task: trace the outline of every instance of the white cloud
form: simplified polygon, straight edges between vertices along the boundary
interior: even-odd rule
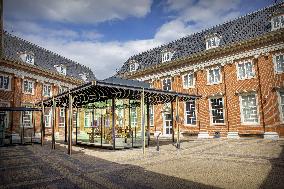
[[[36,1],[26,0],[9,0],[6,6],[12,6],[11,3],[17,2],[19,7],[23,7],[12,19],[5,22],[6,27],[10,30],[15,30],[14,34],[52,51],[74,60],[91,68],[99,79],[103,79],[112,76],[122,65],[129,57],[146,50],[201,30],[201,29],[221,23],[234,17],[239,16],[240,12],[237,9],[239,2],[238,0],[205,0],[201,1],[189,0],[169,0],[165,5],[165,9],[170,15],[170,19],[159,28],[153,38],[142,40],[132,40],[124,42],[114,41],[103,42],[99,40],[104,35],[94,30],[87,30],[75,31],[63,26],[51,28],[41,24],[37,19],[46,19],[50,21],[71,22],[75,22],[96,23],[114,19],[122,19],[128,16],[143,17],[150,11],[151,4],[150,0],[146,1],[120,0],[113,5],[113,1],[77,1],[73,0],[67,1],[63,0],[57,1],[50,1],[40,0]],[[25,13],[27,11],[34,12],[30,15]],[[33,6],[38,9],[32,11]],[[37,15],[38,18],[33,18],[33,16]],[[23,6],[25,3],[27,7]]]
[[[60,22],[83,23],[93,24],[106,21],[118,19],[121,20],[131,16],[136,17],[143,17],[149,13],[151,9],[152,0],[86,0],[8,0],[4,2],[4,14],[10,17],[15,19],[32,20],[44,20],[55,21]]]

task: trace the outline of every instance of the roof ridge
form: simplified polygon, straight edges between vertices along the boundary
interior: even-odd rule
[[[180,40],[185,39],[191,36],[203,33],[204,32],[210,30],[219,26],[224,25],[230,22],[236,21],[237,20],[251,15],[256,13],[261,12],[272,7],[279,5],[283,3],[284,3],[284,0],[279,1],[281,2],[271,4],[262,8],[256,10],[252,12],[247,13],[244,15],[238,16],[240,17],[233,18],[224,22],[215,25],[208,28],[203,29],[201,30],[177,39],[171,41],[157,46],[158,47],[154,47],[139,53],[132,56],[131,57],[135,58],[135,57],[140,55],[141,54],[147,53],[148,51],[152,51],[157,49],[162,48],[172,43],[174,43]],[[127,62],[128,60],[124,61]]]
[[[82,64],[80,64],[80,63],[69,58],[67,58],[64,56],[50,50],[38,45],[20,37],[8,32],[8,31],[5,30],[4,33],[5,34],[11,37],[13,37],[24,42],[36,47],[47,52],[52,54],[53,55],[60,57],[68,61],[86,68],[90,71],[92,70],[88,67]]]

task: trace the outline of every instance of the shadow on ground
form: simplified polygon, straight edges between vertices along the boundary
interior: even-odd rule
[[[51,150],[49,144],[45,144],[43,148],[39,145],[0,147],[0,188],[214,188],[214,187],[186,180],[179,178],[156,173],[137,166],[126,164],[120,164],[109,161],[85,154],[84,152],[74,152],[71,157],[65,153],[66,149],[57,145],[55,150]]]
[[[263,183],[260,188],[278,189],[283,189],[284,187],[284,171],[283,173],[284,165],[284,145],[281,145],[282,150],[278,158],[270,159],[271,166],[271,170],[269,174]]]

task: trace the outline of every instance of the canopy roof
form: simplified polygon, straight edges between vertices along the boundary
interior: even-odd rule
[[[54,97],[55,102],[57,107],[68,107],[69,101],[69,93],[73,98],[73,108],[81,108],[91,103],[100,102],[104,102],[110,99],[120,99],[139,100],[143,91],[144,91],[144,101],[148,104],[161,104],[175,101],[177,96],[180,101],[188,101],[200,97],[196,95],[191,95],[183,93],[179,93],[171,91],[167,91],[154,89],[147,87],[144,85],[137,85],[137,81],[134,85],[133,80],[127,80],[128,82],[124,79],[120,79],[115,80],[120,82],[107,81],[95,80],[91,82],[65,92]],[[49,98],[43,102],[45,107],[51,107],[53,98]],[[40,105],[40,103],[37,104]]]
[[[40,111],[42,110],[38,108],[24,107],[0,107],[0,111],[10,111],[8,112],[13,111]]]

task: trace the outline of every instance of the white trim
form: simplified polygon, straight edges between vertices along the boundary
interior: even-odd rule
[[[58,127],[61,128],[65,127],[66,123],[65,122],[65,108],[63,108],[59,107],[59,114]],[[60,123],[60,118],[63,118],[63,124],[61,121]],[[63,110],[63,116],[61,116],[61,110]]]
[[[241,119],[241,125],[260,125],[260,117],[259,110],[258,97],[257,93],[253,92],[249,92],[247,93],[243,93],[239,95],[239,101],[241,116],[240,115]],[[249,95],[255,95],[256,104],[257,114],[257,122],[244,122],[244,118],[242,117],[244,117],[242,104],[242,96],[247,96]]]
[[[34,116],[32,111],[28,111],[26,112],[30,112],[31,115],[30,126],[24,126],[24,128],[32,128],[33,126],[33,116]],[[21,111],[20,123],[20,127],[23,127],[23,113],[26,111],[22,112]],[[22,107],[33,107],[33,105],[32,104],[24,103],[23,102]]]
[[[207,85],[217,85],[222,83],[222,73],[221,66],[215,66],[213,67],[207,68]],[[210,83],[209,78],[209,71],[211,70],[215,70],[218,69],[219,70],[219,74],[220,78],[219,77],[219,82],[216,82]],[[215,78],[215,75],[214,76]]]
[[[187,120],[186,107],[186,103],[189,101],[185,101],[184,104],[184,126],[195,127],[197,126],[197,106],[196,105],[197,101],[195,100],[194,99],[195,103],[195,114],[196,124],[195,125],[191,124],[187,124]]]
[[[231,55],[218,58],[209,60],[209,61],[202,62],[192,65],[184,66],[180,68],[162,72],[158,73],[152,73],[152,74],[136,78],[138,81],[139,79],[142,81],[154,79],[158,79],[162,77],[165,77],[169,75],[173,72],[177,74],[178,75],[180,75],[180,73],[192,70],[195,70],[204,69],[204,67],[208,67],[213,65],[220,64],[220,63],[226,65],[226,64],[230,64],[235,60],[237,60],[245,58],[253,57],[256,55],[264,54],[275,51],[279,50],[284,49],[284,44],[282,41],[281,43],[265,46],[264,47],[251,50],[243,52],[237,54],[233,54]]]
[[[221,38],[217,36],[214,36],[210,37],[205,40],[206,46],[206,50],[207,50],[219,47],[220,41]],[[208,42],[212,40],[213,39],[214,39],[216,44],[217,45],[211,45],[209,48]]]
[[[10,78],[9,79],[8,89],[2,88],[0,88],[1,91],[11,91],[11,87],[12,79],[13,76],[2,73],[0,73],[0,76],[6,77]]]
[[[182,81],[183,89],[186,89],[195,88],[195,82],[196,78],[195,77],[195,73],[193,72],[188,72],[190,73],[183,74],[182,77]],[[187,76],[188,78],[188,75],[193,75],[193,85],[191,86],[186,86],[188,87],[184,86],[184,77]]]
[[[59,80],[48,78],[44,76],[37,75],[33,73],[29,73],[18,69],[10,68],[5,66],[1,66],[0,64],[0,70],[4,72],[11,73],[9,74],[14,74],[15,76],[25,78],[25,77],[30,78],[42,83],[52,83],[58,86],[65,86],[70,89],[76,87],[76,85],[74,85],[64,82],[59,81]],[[63,79],[63,76],[62,77]]]
[[[171,88],[170,86],[171,89],[166,91],[172,91],[173,90],[172,87],[172,77],[167,77],[162,79],[161,80],[162,90],[164,90],[164,88],[163,81],[166,80],[170,79],[170,84]]]
[[[255,67],[254,62],[250,59],[246,59],[248,60],[243,60],[235,63],[236,67],[237,76],[237,80],[244,80],[251,79],[256,77]],[[248,63],[248,62],[252,64],[252,70],[253,76],[245,76],[244,78],[240,78],[239,71],[239,65],[242,64]]]
[[[166,123],[165,125],[166,122],[165,115],[166,113],[165,112],[162,113],[163,121],[163,136],[168,137],[172,136],[172,133],[168,134],[166,134]],[[171,127],[169,127],[170,130],[171,128],[173,133],[173,121],[172,122],[173,119],[169,120],[166,121],[172,121],[171,122]],[[167,114],[170,114],[172,117],[171,113],[168,113]]]
[[[162,58],[161,56],[162,60],[162,63],[171,61],[172,57],[174,53],[170,51],[164,51],[166,52],[162,52]],[[167,56],[169,56],[168,58],[167,60]]]
[[[284,91],[279,91],[277,92],[278,102],[278,106],[279,114],[280,122],[283,123],[284,123],[284,115],[282,114],[281,99],[280,93],[282,92],[284,95]]]
[[[277,69],[276,56],[281,56],[281,54],[284,58],[284,53],[277,53],[273,54],[272,58],[273,56],[272,60],[273,58],[274,70],[275,75],[276,74],[280,74],[284,73],[284,68],[282,71],[278,71]]]
[[[224,101],[224,97],[222,96],[212,96],[208,98],[209,107],[210,115],[210,125],[214,125],[212,126],[218,125],[222,125],[222,126],[224,125],[225,127],[226,123],[226,111]],[[211,103],[211,99],[218,99],[220,98],[222,99],[223,111],[223,117],[224,123],[213,123],[212,107]]]
[[[281,21],[283,18],[284,20],[283,16],[284,17],[283,13],[282,15],[273,16],[270,21],[271,25],[271,31],[280,30],[278,29],[284,28],[284,26]],[[274,25],[274,19],[277,18],[279,19],[279,26],[275,28]]]
[[[6,111],[1,111],[4,112],[6,114],[6,119],[5,128],[9,128],[10,122],[10,112],[8,111],[5,112]],[[4,104],[2,105],[6,104],[7,106],[6,107],[10,107],[10,105],[11,103],[7,101],[0,101],[0,104]],[[0,106],[0,107],[4,107],[6,106]]]
[[[25,94],[30,95],[34,95],[35,89],[35,81],[34,81],[30,79],[23,79],[22,82],[22,93]],[[25,81],[33,83],[32,84],[32,92],[30,92],[32,93],[25,91],[24,86]]]
[[[43,83],[42,86],[42,96],[45,97],[51,97],[52,96],[52,92],[53,88],[51,84],[49,84]],[[44,89],[45,85],[46,87],[50,87],[50,94],[48,95],[44,95]]]
[[[45,111],[44,113],[44,120],[45,128],[51,128],[53,119],[53,114],[52,116],[53,111],[52,113],[52,107],[51,107],[47,109],[44,109],[46,110],[44,111],[49,110],[47,115]],[[46,117],[49,117],[49,125],[46,124]]]

